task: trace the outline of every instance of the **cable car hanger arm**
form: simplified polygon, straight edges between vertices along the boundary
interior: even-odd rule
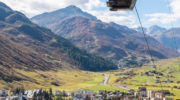
[[[110,7],[111,12],[112,11],[125,10],[133,10],[136,4],[136,1],[138,0],[110,0],[107,2],[107,6]]]

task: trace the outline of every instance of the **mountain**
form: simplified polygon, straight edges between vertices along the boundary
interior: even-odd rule
[[[180,35],[179,31],[180,33],[180,28],[176,28],[168,29],[160,27],[161,26],[154,25],[154,26],[149,27],[151,28],[143,28],[145,29],[147,34],[159,41],[161,43],[169,47],[174,49],[178,49],[178,51],[180,50],[180,48],[179,50],[180,44],[179,46],[180,42],[179,43],[180,39]]]
[[[165,45],[174,49],[178,49],[179,52],[180,49],[180,28],[173,28],[162,32],[156,33],[152,36],[155,38],[160,42]]]
[[[133,29],[136,30],[138,32],[142,33],[142,28],[140,27],[135,28]],[[148,29],[144,27],[143,28],[145,32],[146,34],[148,30]]]
[[[145,28],[144,29],[145,33],[151,36],[153,36],[157,33],[166,31],[168,29],[164,28],[160,27],[161,26],[154,25],[148,28],[143,27]],[[142,33],[142,31],[141,27],[137,27],[139,28],[135,28],[135,30]]]
[[[117,69],[117,66],[110,62],[102,58],[88,53],[84,50],[79,49],[76,47],[69,41],[55,34],[48,29],[44,28],[32,23],[25,15],[19,12],[15,11],[14,11],[4,4],[5,3],[0,2],[0,58],[0,81],[3,80],[7,82],[17,81],[21,80],[28,79],[27,77],[21,75],[20,73],[16,72],[16,70],[34,71],[36,70],[45,71],[49,71],[53,70],[54,71],[64,69],[69,69],[73,70],[78,69],[93,71],[104,71],[113,69]]]
[[[163,28],[159,26],[155,25],[152,26],[147,29],[147,33],[151,35],[152,34],[153,35],[155,33],[163,32],[167,30],[166,28]]]
[[[51,13],[49,13],[47,12],[40,15],[36,16],[32,18],[33,22],[38,23],[40,22],[41,24],[38,25],[43,26],[49,24],[58,23],[60,21],[65,19],[69,17],[80,16],[86,17],[91,19],[93,20],[97,20],[97,18],[85,12],[84,12],[79,8],[75,6],[72,5],[67,7],[66,8],[55,11]],[[43,16],[43,20],[42,18]],[[55,17],[52,17],[53,16]]]
[[[123,26],[113,23],[104,23],[88,14],[89,16],[78,8],[73,6],[72,8],[71,6],[69,7],[52,12],[46,13],[33,17],[31,20],[37,24],[46,27],[50,29],[58,35],[59,35],[69,40],[78,47],[82,48],[88,51],[93,54],[98,55],[107,59],[111,60],[117,64],[130,67],[135,66],[141,65],[143,63],[147,62],[148,56],[146,52],[146,45],[142,34],[136,31],[125,26]],[[153,55],[156,59],[163,59],[171,57],[175,57],[178,55],[174,50],[167,47],[161,44],[153,38],[149,36],[148,35],[148,40],[150,44],[151,48],[151,51]],[[66,12],[67,11],[71,11],[76,12],[76,16],[72,13]],[[53,20],[46,20],[48,19],[59,19],[55,21]]]

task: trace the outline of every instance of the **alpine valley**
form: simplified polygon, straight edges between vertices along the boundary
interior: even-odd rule
[[[40,75],[39,78],[47,79],[48,77],[52,79],[56,83],[53,83],[57,85],[61,83],[57,80],[53,79],[52,76],[43,75],[44,72],[57,71],[65,69],[75,70],[79,70],[79,69],[83,70],[92,71],[105,71],[110,70],[117,69],[117,66],[111,62],[106,60],[103,58],[90,54],[83,50],[77,48],[69,41],[55,34],[48,29],[44,28],[32,23],[25,15],[19,12],[13,10],[6,5],[0,1],[0,81],[1,85],[6,84],[5,86],[8,87],[7,81],[11,83],[14,82],[22,83],[22,81],[31,82],[36,85],[42,83],[35,79],[25,75],[21,71],[29,71]],[[40,74],[41,70],[43,73]],[[51,84],[51,81],[48,83]],[[28,84],[31,85],[33,84]]]
[[[150,61],[150,57],[144,37],[140,30],[132,29],[112,22],[108,23],[103,22],[94,16],[83,11],[79,8],[73,5],[68,7],[51,12],[44,13],[36,16],[30,19],[26,17],[22,12],[15,11],[2,2],[0,2],[0,100],[16,100],[15,97],[19,100],[24,100],[24,98],[29,98],[26,100],[90,100],[89,97],[95,98],[91,100],[118,100],[132,98],[147,100],[152,99],[153,100],[157,99],[164,100],[180,99],[180,61],[179,54],[171,41],[170,41],[174,32],[176,43],[178,46],[180,28],[167,29],[157,26],[153,26],[148,29],[144,28],[146,31],[146,36],[150,47],[150,51],[155,61],[153,67]],[[147,95],[153,93],[151,98]],[[156,98],[152,96],[158,96]]]

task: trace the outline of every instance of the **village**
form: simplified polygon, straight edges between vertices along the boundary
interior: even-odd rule
[[[115,91],[110,91],[100,90],[96,92],[92,91],[88,89],[75,91],[71,92],[61,91],[56,90],[54,93],[52,89],[49,89],[49,91],[41,90],[43,89],[31,90],[26,90],[19,88],[18,88],[14,90],[0,90],[0,100],[173,100],[173,98],[168,98],[168,96],[172,96],[173,94],[168,91],[169,90],[156,91],[147,90],[146,87],[139,87],[138,91],[136,91],[132,89],[127,92],[129,93],[125,93],[117,90]]]
[[[111,91],[103,90],[93,91],[89,89],[83,89],[83,88],[71,91],[63,91],[57,90],[53,91],[51,88],[48,90],[39,89],[31,90],[26,90],[23,88],[18,88],[10,90],[5,90],[7,89],[0,90],[0,100],[174,100],[173,98],[169,98],[174,96],[175,95],[168,90],[160,90],[156,91],[152,90],[149,90],[145,87],[139,87],[138,90],[127,88],[129,86],[124,86],[108,85],[108,83],[110,76],[109,74],[105,74],[101,73],[101,75],[105,77],[101,84],[98,85],[111,86],[115,86],[113,87],[121,88],[127,90],[127,92],[123,92],[119,90]],[[130,76],[137,75],[131,71],[130,72],[117,74],[113,74],[116,76],[122,76],[120,75],[126,76]],[[169,82],[173,83],[167,77],[167,81],[162,81],[167,83]],[[156,73],[154,72],[149,72],[151,71],[144,73],[147,75],[152,75],[148,73]],[[178,89],[179,87],[175,86],[177,87],[173,87]],[[155,81],[155,83],[159,83],[157,82]]]

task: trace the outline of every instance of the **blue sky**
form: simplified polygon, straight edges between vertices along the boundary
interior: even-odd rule
[[[107,0],[0,0],[5,3],[9,6],[14,9],[22,12],[25,14],[30,18],[33,16],[46,12],[48,12],[52,11],[66,7],[70,5],[75,5],[81,8],[82,10],[94,15],[95,16],[99,19],[100,19],[104,22],[114,22],[121,25],[126,25],[126,26],[134,28],[134,27],[138,27],[139,25],[136,15],[135,10],[133,11],[126,11],[110,12],[106,6],[106,4]],[[173,26],[178,27],[180,27],[180,0],[137,0],[137,5],[136,5],[142,20],[143,26],[148,27],[154,25],[158,25],[162,27],[169,28]],[[169,7],[172,13],[173,14],[170,14],[169,9]]]
[[[149,27],[153,25],[158,25],[162,27],[169,28],[174,27],[178,27],[180,26],[180,22],[179,17],[177,18],[175,18],[179,15],[180,11],[178,13],[177,10],[180,10],[177,6],[179,6],[180,4],[179,0],[137,0],[136,6],[140,15],[142,22],[144,27]],[[126,13],[127,17],[132,14],[132,15],[136,17],[136,19],[132,19],[137,21],[134,22],[135,25],[127,25],[130,27],[137,27],[139,24],[136,14],[135,10],[131,11],[126,11],[127,15]],[[102,0],[102,2],[106,2],[108,0]],[[104,8],[103,10],[107,9],[108,8]],[[158,16],[155,16],[156,15]],[[159,17],[160,16],[162,17]]]
[[[163,27],[167,27],[169,28],[173,26],[170,24],[173,23],[175,27],[175,24],[178,26],[179,26],[179,24],[174,22],[175,21],[171,21],[170,23],[165,23],[167,24],[157,22],[156,24],[155,22],[151,23],[146,21],[150,19],[149,18],[151,17],[145,16],[149,14],[162,13],[166,13],[171,15],[173,19],[174,14],[173,16],[172,11],[172,7],[170,7],[170,4],[171,2],[167,0],[139,0],[137,3],[137,9],[138,9],[142,19],[143,25],[147,27],[151,26],[153,24],[159,25]],[[172,20],[171,18],[170,20]]]

